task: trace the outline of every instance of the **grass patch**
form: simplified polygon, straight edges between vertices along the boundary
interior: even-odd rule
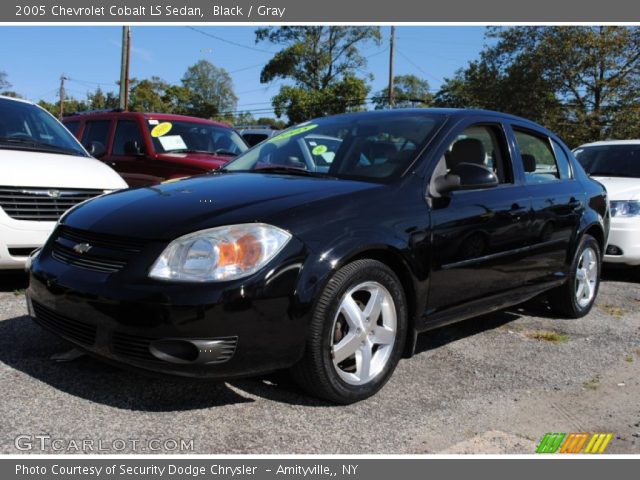
[[[623,308],[612,305],[606,304],[602,304],[597,307],[605,313],[616,318],[622,318],[627,313]]]
[[[599,386],[599,377],[598,379],[597,377],[590,380],[583,382],[583,387],[586,389],[592,390],[596,390]]]
[[[625,357],[625,361],[629,363],[632,363],[634,360],[634,356],[632,355],[628,355]]]
[[[564,343],[569,340],[569,336],[558,332],[547,330],[536,330],[532,331],[527,331],[523,334],[529,338],[541,341],[545,341],[553,343]]]
[[[24,289],[17,289],[13,291],[13,294],[16,296],[20,296],[25,295],[26,291],[26,289],[22,288]]]

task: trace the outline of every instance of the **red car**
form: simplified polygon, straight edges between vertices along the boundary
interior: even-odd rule
[[[224,124],[194,117],[165,114],[114,111],[102,111],[77,114],[63,118],[64,125],[76,136],[92,155],[116,170],[130,186],[152,185],[167,180],[201,174],[219,168],[247,149],[247,144],[235,130]]]

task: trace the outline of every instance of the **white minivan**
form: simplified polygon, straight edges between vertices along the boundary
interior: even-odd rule
[[[90,198],[118,189],[127,188],[126,183],[117,173],[99,161],[92,158],[68,130],[50,114],[37,105],[27,101],[0,96],[0,270],[23,268],[30,253],[43,244],[51,232],[60,216],[71,207]]]
[[[609,263],[618,263],[636,266],[640,265],[640,140],[612,140],[608,141],[600,141],[582,145],[574,150],[574,155],[588,174],[606,187],[610,201],[611,223],[607,246],[603,260]]]

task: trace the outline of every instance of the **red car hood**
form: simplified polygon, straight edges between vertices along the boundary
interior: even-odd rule
[[[157,155],[157,159],[162,160],[169,161],[173,163],[183,163],[187,165],[191,165],[195,167],[209,169],[216,169],[224,165],[234,159],[235,157],[231,156],[210,154],[206,153],[162,153]]]

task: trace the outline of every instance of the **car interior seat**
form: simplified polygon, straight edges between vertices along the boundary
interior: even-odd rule
[[[474,138],[468,138],[464,139],[461,139],[455,142],[446,158],[447,166],[449,171],[460,163],[471,163],[479,165],[485,165],[485,151],[483,143],[479,140]]]

